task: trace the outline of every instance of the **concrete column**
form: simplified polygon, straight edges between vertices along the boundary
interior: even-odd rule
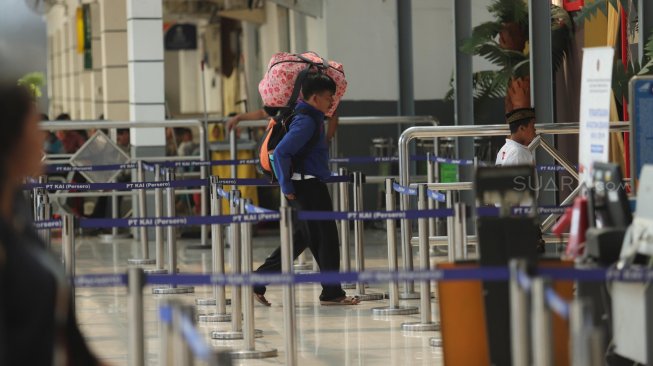
[[[83,53],[78,53],[79,41],[77,26],[77,18],[76,9],[74,8],[70,12],[70,20],[69,25],[71,28],[71,43],[70,47],[71,75],[69,80],[71,91],[71,97],[70,112],[74,120],[75,119],[83,119],[83,114],[82,99],[85,87],[83,77]]]
[[[90,118],[97,118],[104,113],[104,101],[103,82],[102,55],[101,28],[101,8],[98,2],[91,4],[92,52],[92,58],[93,66],[91,71],[91,75],[90,114]]]
[[[129,92],[129,116],[131,121],[160,121],[165,120],[164,71],[163,28],[162,15],[162,0],[126,0],[127,9]],[[155,152],[164,153],[165,149],[165,137],[163,128],[154,128],[150,129],[132,129],[131,138],[134,156],[151,154]]]
[[[64,21],[63,25],[61,29],[61,36],[60,51],[61,55],[60,59],[61,81],[62,88],[61,99],[61,108],[62,112],[68,113],[69,109],[70,95],[70,84],[68,80],[70,71],[69,68],[69,56],[68,58],[69,50],[69,32],[68,21]]]
[[[118,120],[129,120],[129,84],[127,60],[127,31],[125,2],[116,0],[100,0],[100,38],[102,53],[102,87],[104,99],[103,112],[105,119]]]

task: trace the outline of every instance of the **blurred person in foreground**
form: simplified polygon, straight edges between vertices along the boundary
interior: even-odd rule
[[[0,84],[0,184],[0,365],[19,365],[42,366],[60,365],[73,366],[100,365],[99,361],[90,351],[80,332],[76,319],[72,294],[60,263],[47,249],[37,234],[29,216],[29,206],[21,194],[24,178],[42,174],[41,156],[45,135],[39,128],[40,116],[30,90],[20,86]]]

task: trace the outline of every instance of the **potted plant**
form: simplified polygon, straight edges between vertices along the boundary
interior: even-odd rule
[[[496,0],[488,7],[488,11],[494,16],[495,20],[481,24],[473,29],[472,36],[461,45],[461,51],[483,57],[500,68],[496,70],[487,70],[474,73],[473,78],[474,97],[479,102],[494,98],[505,98],[505,109],[507,113],[515,108],[530,107],[530,92],[529,30],[528,6],[524,0]],[[570,50],[574,29],[570,15],[562,8],[552,4],[551,11],[552,50],[554,72],[558,70]],[[445,98],[453,100],[453,89],[451,89]]]

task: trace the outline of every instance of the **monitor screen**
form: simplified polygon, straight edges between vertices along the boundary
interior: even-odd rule
[[[620,168],[617,164],[594,162],[593,179],[594,188],[593,199],[593,206],[595,214],[595,223],[598,228],[610,227],[621,228],[626,228],[632,221],[632,214]]]

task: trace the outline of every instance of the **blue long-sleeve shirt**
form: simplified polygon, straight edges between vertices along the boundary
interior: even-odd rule
[[[329,160],[329,150],[326,140],[324,124],[324,113],[301,100],[295,108],[296,114],[293,118],[286,134],[276,147],[273,153],[273,165],[283,194],[291,194],[295,193],[291,178],[293,172],[306,175],[312,175],[319,179],[328,178],[331,174],[328,164]],[[319,136],[316,142],[310,146],[306,146],[316,133],[316,128],[319,128]]]

